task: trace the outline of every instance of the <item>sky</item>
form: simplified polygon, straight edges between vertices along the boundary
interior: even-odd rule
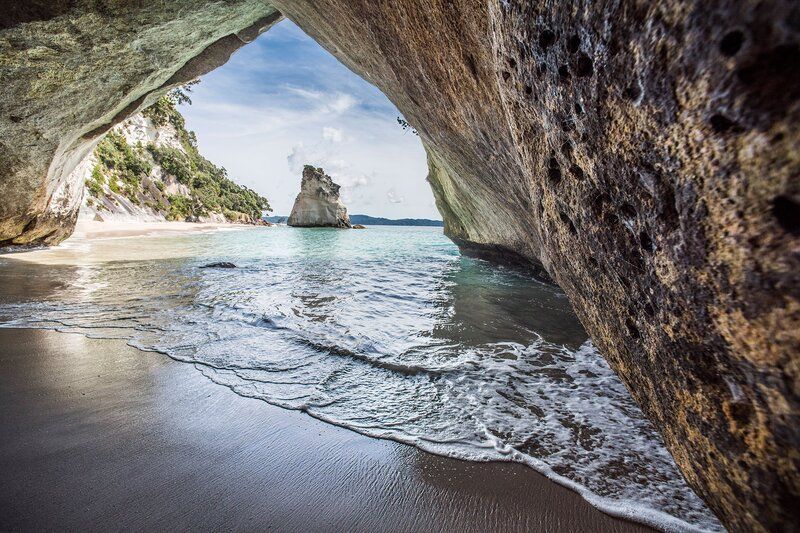
[[[269,199],[275,215],[288,215],[299,190],[303,165],[308,164],[323,168],[341,187],[341,195],[349,213],[396,218],[441,218],[435,206],[432,193],[426,181],[427,169],[425,153],[418,137],[397,124],[398,110],[379,90],[350,71],[288,20],[284,20],[253,42],[239,50],[228,63],[203,77],[191,94],[192,105],[184,105],[179,109],[186,118],[188,128],[196,132],[201,154],[216,164],[225,167],[232,180],[252,188]]]

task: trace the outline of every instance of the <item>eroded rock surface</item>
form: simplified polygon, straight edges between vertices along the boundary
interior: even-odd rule
[[[155,102],[168,88],[186,82],[223,64],[233,51],[254,39],[281,17],[271,5],[261,0],[200,1],[181,0],[132,2],[79,0],[50,2],[35,1],[0,10],[0,183],[4,195],[0,204],[0,244],[56,243],[71,234],[78,213],[83,184],[66,179],[92,149],[103,133],[133,113]]]
[[[69,233],[70,213],[57,208],[71,186],[64,179],[100,133],[135,110],[155,90],[210,69],[242,42],[240,29],[261,28],[281,11],[356,72],[382,89],[419,133],[429,153],[431,183],[449,235],[467,251],[529,261],[563,287],[592,338],[662,434],[687,479],[729,527],[739,530],[791,529],[800,523],[800,190],[800,110],[800,8],[796,2],[773,0],[568,2],[495,0],[276,0],[269,5],[254,0],[117,3],[80,1],[13,15],[0,35],[0,180],[5,196],[0,206],[0,241],[54,242]]]
[[[329,227],[350,228],[351,224],[346,209],[340,198],[339,192],[340,186],[332,181],[331,177],[325,174],[323,169],[305,165],[302,173],[301,190],[296,199],[287,222],[288,226],[303,227]]]

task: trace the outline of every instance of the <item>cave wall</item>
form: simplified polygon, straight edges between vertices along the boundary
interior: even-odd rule
[[[419,132],[432,163],[430,177],[449,234],[469,252],[476,248],[522,255],[540,265],[565,290],[593,340],[660,431],[689,482],[730,528],[743,530],[783,528],[800,522],[800,494],[798,402],[800,335],[800,153],[798,149],[800,78],[800,8],[793,2],[700,1],[546,2],[405,1],[391,10],[383,1],[275,0],[275,5],[350,67],[383,90]]]
[[[429,154],[430,180],[449,235],[467,252],[508,260],[524,259],[564,288],[591,337],[661,433],[688,481],[728,526],[737,530],[790,529],[800,522],[800,430],[798,390],[800,383],[800,134],[800,6],[791,1],[668,1],[354,0],[277,0],[270,2],[348,66],[384,91],[417,130]],[[63,188],[65,171],[103,130],[128,114],[200,56],[217,45],[226,53],[248,40],[230,36],[278,16],[268,4],[251,0],[184,2],[78,2],[51,19],[39,14],[30,23],[11,22],[0,37],[0,183],[7,195],[0,206],[0,239],[8,242],[57,241],[70,231],[69,216],[50,224],[55,189]],[[206,62],[206,71],[225,59]]]
[[[0,12],[0,189],[4,192],[0,206],[0,244],[55,244],[71,234],[77,216],[83,185],[67,181],[69,174],[108,129],[161,96],[170,87],[190,80],[223,64],[231,54],[281,18],[271,5],[261,0],[171,1],[151,0],[74,0],[17,2]]]

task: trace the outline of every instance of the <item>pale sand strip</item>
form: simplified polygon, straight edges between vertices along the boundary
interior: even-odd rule
[[[173,221],[154,222],[132,221],[106,221],[102,222],[80,219],[76,225],[72,238],[82,238],[89,239],[127,237],[189,233],[213,231],[225,229],[238,229],[257,227],[252,225],[224,223],[197,223]]]

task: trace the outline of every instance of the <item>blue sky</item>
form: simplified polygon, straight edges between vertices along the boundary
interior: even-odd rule
[[[189,128],[197,133],[201,153],[213,162],[226,168],[233,179],[258,191],[269,199],[276,214],[287,215],[299,190],[301,171],[304,164],[320,166],[342,186],[342,196],[350,214],[361,213],[377,216],[441,218],[435,207],[432,194],[425,179],[427,172],[425,153],[417,136],[402,130],[396,122],[399,112],[380,91],[351,72],[288,20],[284,20],[254,42],[239,50],[227,64],[205,76],[192,93],[193,105],[181,107]]]

